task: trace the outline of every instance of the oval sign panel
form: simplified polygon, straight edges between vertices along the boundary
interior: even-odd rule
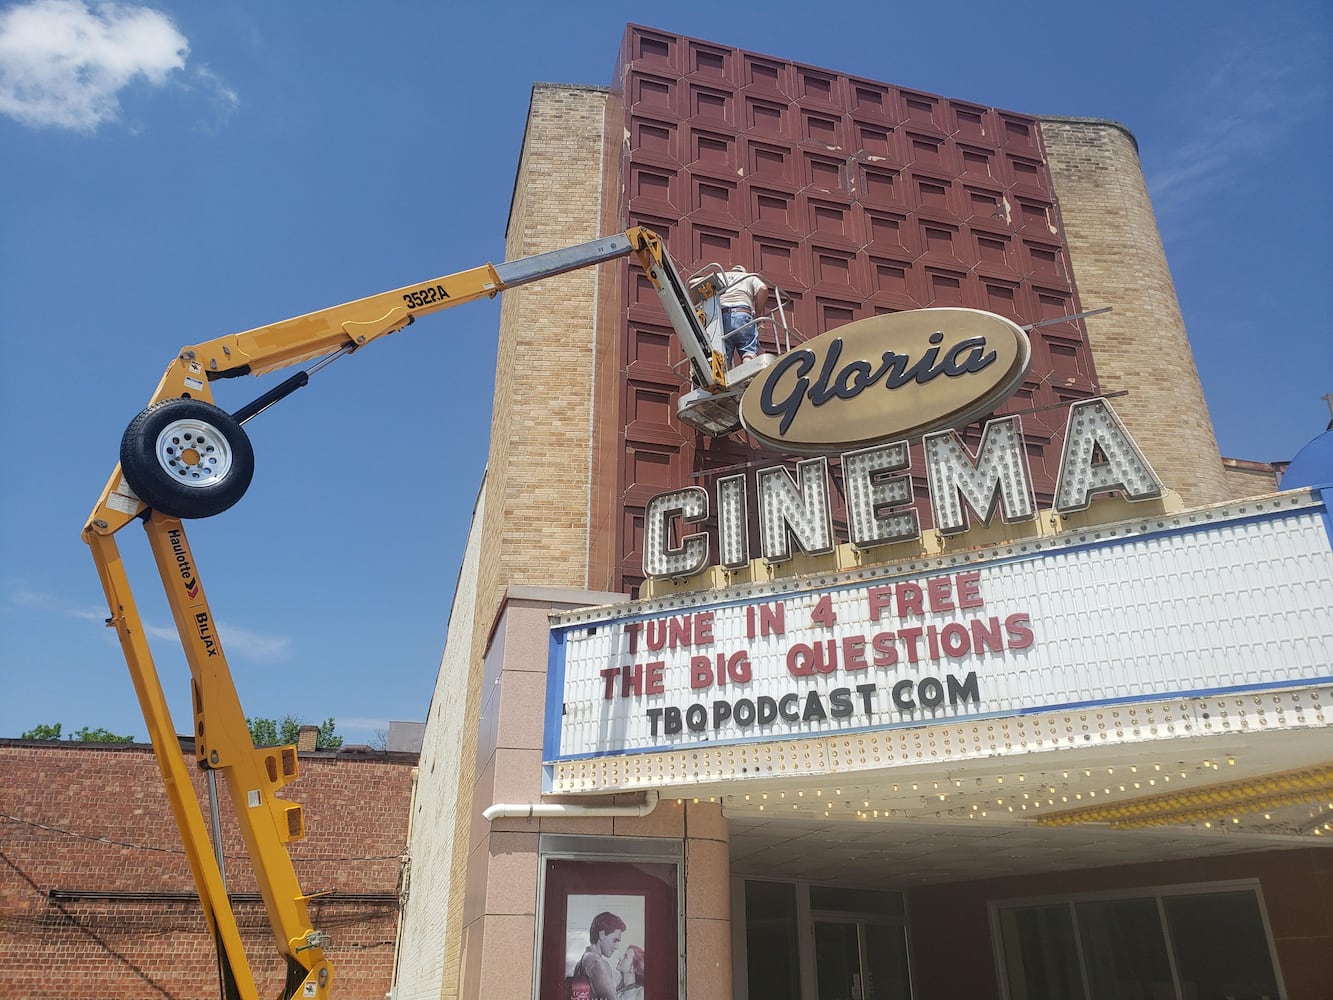
[[[1009,320],[992,313],[964,308],[937,308],[874,316],[839,327],[784,354],[749,385],[742,398],[739,415],[746,430],[763,444],[791,454],[830,454],[883,442],[915,438],[935,430],[960,427],[991,412],[1019,387],[1031,364],[1031,350],[1026,332]]]

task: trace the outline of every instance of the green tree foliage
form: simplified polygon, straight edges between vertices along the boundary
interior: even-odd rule
[[[277,745],[298,744],[300,726],[305,725],[300,718],[288,715],[279,721],[262,717],[247,717],[247,723],[253,743],[256,747]],[[323,750],[337,749],[343,745],[343,738],[336,734],[336,725],[333,716],[318,725],[318,733],[316,737],[316,749]]]
[[[102,727],[94,729],[84,726],[74,732],[73,737],[74,741],[87,742],[123,744],[134,743],[134,737],[116,734]]]
[[[82,742],[122,744],[134,743],[134,737],[114,733],[102,727],[94,728],[84,726],[77,730],[69,737],[71,741]],[[20,739],[43,740],[62,740],[63,723],[40,724],[20,735]]]

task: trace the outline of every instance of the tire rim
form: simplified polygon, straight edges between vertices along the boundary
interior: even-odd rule
[[[157,437],[155,452],[157,460],[172,481],[191,488],[206,488],[222,482],[234,467],[232,450],[225,436],[209,423],[195,419],[180,419],[167,424]]]

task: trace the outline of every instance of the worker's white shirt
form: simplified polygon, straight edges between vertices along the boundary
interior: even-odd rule
[[[768,286],[754,274],[742,274],[738,272],[727,272],[725,276],[728,284],[719,296],[719,304],[725,308],[743,308],[753,312],[755,307],[755,297]],[[733,280],[734,274],[737,280]]]

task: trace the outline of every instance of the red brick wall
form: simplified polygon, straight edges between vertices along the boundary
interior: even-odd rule
[[[21,998],[216,997],[216,961],[151,748],[0,740],[0,997]],[[283,791],[286,798],[303,803],[308,837],[290,847],[303,891],[336,890],[310,906],[314,925],[334,938],[326,953],[334,964],[339,1000],[380,1000],[390,988],[401,854],[405,847],[414,754],[314,753],[300,756],[301,777]],[[274,996],[281,986],[283,970],[223,788],[222,808],[228,885],[260,995]],[[193,768],[193,752],[186,750],[204,815],[208,816],[204,775]]]

